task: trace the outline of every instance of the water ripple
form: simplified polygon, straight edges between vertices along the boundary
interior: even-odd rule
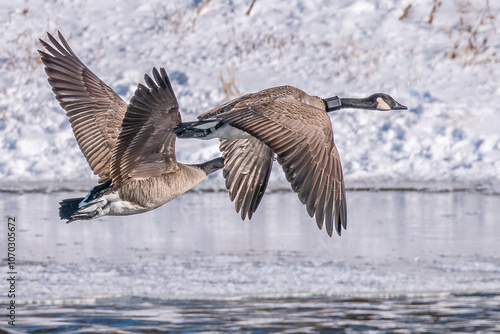
[[[37,305],[25,305],[18,309],[19,323],[11,333],[25,332],[30,333],[81,333],[85,332],[118,333],[206,333],[210,332],[241,333],[345,333],[366,332],[391,333],[500,332],[500,294],[477,293],[473,294],[456,294],[419,297],[371,298],[349,298],[327,297],[266,299],[252,298],[237,300],[160,300],[137,298],[123,298],[98,300],[93,304]]]

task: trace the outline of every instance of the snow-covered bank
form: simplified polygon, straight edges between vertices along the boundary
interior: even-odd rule
[[[283,84],[295,85],[309,93],[324,97],[335,95],[359,97],[380,91],[388,93],[411,109],[407,112],[342,111],[331,115],[335,138],[342,160],[347,184],[364,186],[439,183],[477,188],[498,189],[500,181],[500,91],[498,87],[500,38],[497,32],[500,4],[476,0],[470,8],[451,1],[433,10],[434,1],[350,1],[302,0],[265,2],[257,0],[250,15],[246,16],[251,0],[226,2],[212,1],[138,1],[114,5],[100,1],[69,0],[64,2],[14,1],[2,5],[0,75],[0,181],[17,184],[29,181],[96,180],[77,146],[66,117],[53,96],[36,52],[41,46],[37,39],[59,30],[65,35],[76,54],[99,76],[128,101],[137,85],[153,66],[165,67],[170,74],[185,120],[192,119],[202,112],[226,101],[221,78],[227,81],[233,78],[239,92],[245,93]],[[178,159],[184,162],[195,162],[219,155],[217,141],[178,140]],[[283,174],[277,164],[270,183],[277,188],[286,186]],[[223,188],[222,177],[219,172],[214,183]]]

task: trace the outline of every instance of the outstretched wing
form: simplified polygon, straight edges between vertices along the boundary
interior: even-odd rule
[[[52,45],[40,39],[40,41],[47,51],[39,51],[46,72],[49,78],[48,80],[61,106],[66,112],[79,146],[94,173],[100,177],[99,182],[102,182],[110,178],[110,163],[112,152],[116,144],[123,118],[127,108],[127,104],[108,86],[83,64],[70,47],[59,31],[60,44],[51,34],[47,34]]]
[[[223,153],[224,163],[223,175],[226,180],[226,188],[229,189],[230,199],[235,202],[236,213],[241,211],[241,216],[243,220],[248,216],[249,220],[257,208],[265,192],[271,171],[274,153],[268,146],[256,138],[252,138],[246,139],[227,140],[221,139],[220,149]]]
[[[154,81],[150,76],[145,75],[146,86],[139,84],[132,99],[123,119],[122,128],[111,160],[111,176],[113,183],[117,184],[131,178],[137,179],[146,178],[177,170],[178,168],[175,155],[175,135],[172,130],[181,120],[178,104],[165,69],[161,68],[159,73],[155,67],[153,73]]]
[[[341,226],[346,227],[346,211],[345,192],[342,169],[338,152],[334,144],[333,135],[330,119],[325,111],[300,102],[290,96],[285,96],[260,104],[234,109],[229,112],[216,115],[218,119],[250,134],[263,142],[276,153],[288,180],[302,203],[306,205],[307,211],[311,217],[315,216],[319,229],[325,222],[328,234],[332,235],[334,224],[337,234],[341,234]]]

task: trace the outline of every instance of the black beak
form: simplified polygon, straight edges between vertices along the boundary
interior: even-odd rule
[[[409,109],[405,106],[396,101],[395,100],[395,104],[393,108],[391,109],[396,110],[405,110]]]

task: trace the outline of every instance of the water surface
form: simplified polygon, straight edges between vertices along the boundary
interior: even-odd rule
[[[447,329],[465,332],[500,331],[500,219],[500,196],[463,192],[436,193],[355,191],[348,193],[348,229],[340,236],[328,237],[325,230],[319,230],[293,192],[266,194],[257,213],[251,221],[242,222],[225,193],[189,193],[152,212],[128,217],[105,217],[97,220],[67,224],[57,218],[57,204],[61,199],[79,195],[65,192],[16,194],[0,192],[0,207],[6,221],[8,216],[16,217],[17,239],[16,261],[18,276],[16,301],[18,320],[17,330],[36,332],[52,331],[67,332],[95,331],[129,333],[151,332],[155,327],[161,332],[207,332],[220,330],[226,332],[311,332],[326,331],[443,332]],[[6,236],[6,223],[1,225],[0,235]],[[4,321],[0,326],[6,330],[12,330]]]

